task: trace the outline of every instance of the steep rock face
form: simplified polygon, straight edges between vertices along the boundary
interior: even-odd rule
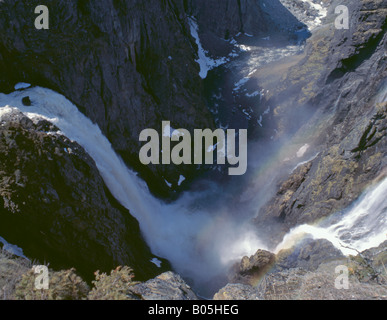
[[[314,28],[319,21],[321,21],[322,15],[322,11],[325,11],[332,4],[332,0],[312,0],[308,1],[300,0],[279,0],[298,20],[306,24],[310,27]]]
[[[199,25],[204,28],[206,32],[210,32],[221,38],[226,39],[240,32],[245,32],[251,34],[255,34],[266,31],[270,28],[266,23],[264,14],[262,10],[260,1],[242,0],[243,1],[232,0],[220,1],[212,0],[208,1],[202,0],[194,0],[190,2],[189,7],[191,10],[191,14],[196,17]],[[216,12],[216,17],[213,13]]]
[[[23,248],[25,254],[41,262],[50,261],[53,268],[68,268],[75,267],[86,279],[90,279],[97,269],[105,271],[110,270],[120,265],[129,265],[134,268],[139,279],[147,279],[158,274],[162,270],[168,270],[168,263],[164,261],[161,270],[150,262],[153,256],[142,238],[138,223],[110,194],[103,181],[94,162],[78,144],[57,133],[58,129],[50,123],[44,120],[35,123],[14,108],[0,116],[0,235],[8,241]]]
[[[211,42],[221,46],[221,39],[242,32],[256,35],[295,26],[298,22],[278,0],[267,2],[255,0],[200,1],[154,1],[150,4],[139,0],[124,1],[120,0],[97,1],[79,0],[46,2],[50,15],[50,30],[35,30],[34,21],[37,16],[34,12],[35,7],[41,3],[37,0],[16,2],[7,0],[0,3],[0,92],[10,92],[15,83],[22,81],[49,88],[61,93],[77,105],[85,115],[98,124],[125,162],[142,174],[153,192],[161,196],[172,196],[173,192],[165,182],[166,178],[176,189],[180,174],[184,174],[188,181],[198,171],[196,166],[145,166],[139,163],[138,154],[142,144],[138,140],[140,132],[149,127],[161,133],[161,120],[170,120],[173,128],[185,128],[191,131],[195,128],[214,128],[214,123],[203,96],[203,86],[197,62],[197,46],[191,34],[187,16],[196,16],[205,48],[211,50]]]
[[[63,94],[73,102],[93,121],[97,123],[126,162],[140,171],[151,185],[153,190],[166,195],[166,186],[163,179],[153,179],[151,177],[172,174],[178,169],[165,167],[146,167],[139,164],[138,156],[140,148],[139,135],[143,129],[153,128],[161,132],[161,120],[170,120],[173,127],[190,129],[213,127],[212,119],[201,96],[202,83],[199,74],[199,66],[196,62],[197,47],[194,40],[191,36],[183,6],[181,1],[154,1],[150,4],[139,0],[123,1],[118,0],[98,1],[77,0],[67,1],[48,1],[44,4],[50,9],[50,30],[35,30],[34,21],[37,16],[34,12],[35,7],[41,3],[37,1],[20,1],[16,2],[7,0],[0,3],[1,18],[0,27],[0,91],[11,91],[15,83],[23,81],[53,89]],[[179,176],[175,173],[177,182]]]
[[[296,18],[283,6],[279,0],[266,1],[248,0],[227,0],[223,1],[209,0],[191,0],[187,6],[190,14],[196,17],[199,25],[207,32],[212,33],[221,38],[226,39],[240,33],[246,33],[250,35],[259,35],[275,31],[285,30],[290,24],[293,28],[298,25],[300,26],[303,24],[298,22]]]
[[[385,52],[387,38],[386,31],[386,1],[372,1],[365,0],[358,2],[345,2],[351,13],[350,30],[337,30],[334,26],[334,4],[330,11],[328,23],[319,28],[308,41],[305,58],[296,66],[291,68],[267,102],[271,106],[277,106],[274,111],[274,117],[279,135],[294,134],[294,141],[307,143],[311,146],[309,155],[318,154],[313,160],[301,165],[287,177],[280,182],[277,193],[260,212],[256,220],[257,225],[263,225],[273,217],[289,228],[302,223],[312,222],[345,208],[355,200],[370,183],[385,176],[387,144],[386,117],[386,92],[387,64]]]
[[[307,26],[296,19],[286,7],[278,0],[265,1],[261,0],[226,0],[222,1],[210,0],[190,0],[185,4],[188,15],[195,18],[198,24],[201,41],[205,50],[209,51],[210,55],[215,56],[223,56],[229,54],[233,48],[229,43],[224,41],[232,38],[237,35],[256,36],[266,37],[272,34],[280,35],[284,37],[294,37],[295,31],[299,30]]]

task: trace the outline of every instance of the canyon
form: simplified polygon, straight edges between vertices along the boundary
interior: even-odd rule
[[[89,282],[95,270],[110,271],[123,264],[132,267],[138,280],[145,282],[134,290],[145,298],[147,290],[160,291],[158,276],[167,281],[161,286],[186,286],[174,277],[162,273],[171,270],[181,275],[200,297],[215,298],[273,298],[272,287],[285,289],[281,279],[295,279],[294,292],[308,287],[307,279],[319,279],[319,274],[331,274],[335,263],[349,264],[355,270],[383,273],[382,265],[385,260],[386,208],[385,192],[387,139],[387,118],[386,1],[225,0],[157,1],[147,4],[142,1],[46,1],[50,12],[50,29],[37,31],[34,27],[36,1],[0,1],[0,107],[0,182],[0,237],[23,249],[23,255],[49,263],[56,270],[74,268]],[[220,162],[210,165],[143,165],[139,158],[142,131],[148,128],[158,129],[163,121],[169,121],[171,128],[184,128],[193,135],[195,129],[245,130],[248,134],[248,165],[245,175],[229,176]],[[356,275],[356,284],[384,294],[385,282],[381,276],[371,278]],[[335,7],[345,5],[350,12],[349,29],[337,29]],[[358,260],[355,268],[347,259],[350,254],[372,260],[368,267]]]

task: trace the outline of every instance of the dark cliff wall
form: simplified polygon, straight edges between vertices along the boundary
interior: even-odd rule
[[[36,0],[29,1],[25,0],[17,1],[6,0],[0,2],[0,91],[9,92],[15,83],[22,81],[50,88],[60,92],[77,105],[82,112],[98,125],[127,163],[140,172],[155,192],[163,196],[168,196],[169,190],[164,181],[164,177],[176,185],[182,172],[188,179],[195,174],[196,167],[144,166],[139,163],[138,156],[140,145],[138,138],[141,131],[146,128],[154,128],[161,131],[161,120],[170,120],[174,128],[213,128],[214,124],[203,97],[202,80],[199,76],[199,66],[195,61],[197,57],[197,46],[190,32],[187,15],[198,17],[200,32],[211,32],[216,37],[232,36],[240,32],[255,34],[275,30],[284,18],[295,19],[277,0],[271,1],[264,6],[261,0],[194,1],[180,0],[145,1],[137,0],[70,0],[49,0],[45,2],[50,11],[50,30],[35,30],[34,21],[37,16],[34,12],[35,7],[41,3]]]
[[[201,25],[205,32],[210,32],[221,38],[226,38],[234,36],[240,32],[254,35],[258,35],[280,31],[293,32],[295,27],[302,25],[282,4],[279,0],[264,1],[262,0],[226,0],[222,1],[212,0],[191,0],[186,2],[187,11],[191,15],[196,17],[200,28]]]
[[[52,268],[75,268],[87,279],[92,279],[95,270],[108,271],[120,265],[129,265],[134,268],[139,279],[149,279],[162,271],[150,262],[153,256],[142,237],[138,223],[112,196],[103,181],[94,162],[79,145],[62,136],[54,133],[59,130],[45,120],[34,123],[20,112],[14,112],[0,116],[0,174],[0,233],[6,240],[23,248],[24,254],[43,263],[49,262]],[[163,269],[168,268],[168,263],[163,263]]]
[[[184,10],[181,1],[157,1],[145,2],[140,0],[122,1],[118,0],[76,1],[45,1],[50,11],[50,30],[36,30],[34,26],[35,15],[34,10],[40,1],[6,1],[0,2],[1,17],[0,26],[0,91],[10,91],[15,82],[24,81],[51,88],[58,91],[74,102],[91,120],[97,123],[126,162],[134,166],[138,166],[139,134],[144,128],[154,128],[161,131],[161,120],[171,120],[173,126],[190,129],[213,127],[212,120],[201,94],[202,84],[199,74],[199,65],[195,62],[197,50],[195,42],[191,37]],[[162,176],[167,169],[158,167],[147,173],[148,182],[153,175]]]

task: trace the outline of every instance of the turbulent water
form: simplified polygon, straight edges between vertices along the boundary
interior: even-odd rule
[[[0,116],[16,108],[32,119],[43,118],[53,123],[60,129],[62,134],[79,143],[94,160],[107,186],[118,201],[129,210],[138,221],[145,239],[154,254],[169,260],[176,271],[190,281],[198,293],[209,296],[222,285],[222,278],[231,264],[239,260],[244,256],[254,254],[257,249],[268,249],[252,227],[250,221],[257,214],[260,205],[270,196],[270,181],[274,181],[283,159],[272,160],[279,148],[272,142],[263,148],[259,146],[249,147],[249,158],[249,171],[247,177],[236,178],[227,186],[210,181],[204,183],[206,190],[186,192],[176,203],[167,204],[153,197],[144,182],[133,171],[129,170],[121,159],[113,150],[110,143],[98,127],[87,118],[69,101],[61,95],[51,90],[38,87],[29,88],[23,83],[16,89],[22,89],[8,95],[0,94]],[[346,212],[335,215],[319,225],[302,225],[289,232],[275,251],[290,246],[306,234],[319,239],[328,239],[346,255],[378,245],[386,239],[387,227],[387,201],[385,196],[387,192],[387,179],[369,190],[350,208]],[[302,47],[293,45],[282,46],[269,46],[270,38],[258,41],[269,45],[241,45],[232,39],[233,44],[240,47],[242,54],[227,62],[214,74],[209,73],[209,78],[217,76],[219,71],[228,77],[228,92],[216,91],[225,87],[218,83],[214,85],[215,90],[210,93],[217,118],[221,124],[230,125],[230,119],[239,118],[234,115],[227,115],[222,118],[222,109],[229,109],[226,99],[227,93],[231,102],[239,101],[240,97],[249,98],[248,103],[259,105],[259,98],[263,93],[259,90],[253,91],[246,85],[259,66],[299,53]],[[242,110],[237,126],[249,121],[255,112],[262,115],[257,117],[259,125],[264,127],[266,110]],[[304,163],[313,159],[316,155],[307,153],[309,146],[305,145],[298,150],[294,150],[293,158]],[[376,102],[387,101],[387,92],[385,88],[380,92]],[[32,102],[32,107],[23,106],[21,99],[28,95]]]
[[[154,253],[168,259],[177,271],[187,278],[193,280],[197,287],[207,285],[210,280],[223,273],[231,263],[245,255],[252,255],[258,248],[265,249],[265,245],[249,227],[248,221],[241,223],[241,216],[231,210],[221,199],[229,196],[216,187],[209,193],[203,194],[199,192],[186,194],[175,204],[167,205],[158,200],[151,195],[146,185],[135,173],[128,169],[113,149],[98,127],[87,118],[66,98],[48,89],[37,87],[5,95],[0,94],[0,106],[7,106],[0,109],[0,115],[16,108],[32,119],[43,117],[56,125],[64,135],[82,145],[94,160],[106,184],[112,193],[138,220],[145,238]],[[375,246],[385,240],[387,227],[387,201],[385,196],[387,192],[387,178],[377,186],[366,192],[363,196],[347,213],[336,217],[336,221],[324,226],[301,226],[291,231],[277,249],[288,246],[301,234],[308,233],[317,238],[328,239],[345,253],[354,253],[353,249],[362,250]],[[27,94],[34,105],[27,107],[22,105],[21,100]]]
[[[295,244],[303,235],[309,235],[316,239],[327,239],[345,255],[356,254],[367,249],[378,246],[387,239],[387,177],[378,185],[373,187],[364,194],[351,209],[339,216],[333,217],[329,220],[338,220],[335,222],[326,222],[321,224],[321,226],[303,225],[297,227],[288,233],[274,251],[278,253],[281,249],[288,248]]]
[[[223,271],[233,259],[254,253],[257,248],[263,246],[251,230],[249,233],[245,227],[234,223],[220,207],[216,208],[216,198],[203,200],[204,195],[199,192],[185,195],[176,204],[168,205],[158,200],[151,195],[145,183],[133,172],[126,167],[124,163],[113,150],[110,143],[97,126],[87,118],[69,101],[64,97],[48,89],[36,87],[22,91],[17,91],[7,96],[0,93],[0,105],[5,107],[0,109],[0,115],[16,108],[32,119],[43,118],[55,124],[65,136],[72,140],[77,141],[89,154],[94,160],[106,184],[116,199],[124,205],[139,222],[146,241],[151,248],[153,253],[168,259],[179,273],[202,284],[208,281]],[[21,101],[23,97],[28,95],[33,103],[32,107],[24,107]],[[207,208],[198,207],[197,203],[207,203]],[[217,195],[218,200],[222,198]]]

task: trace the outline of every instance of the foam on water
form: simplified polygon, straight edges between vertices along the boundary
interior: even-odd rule
[[[222,255],[234,242],[238,242],[241,232],[232,222],[222,217],[225,213],[221,210],[208,212],[205,208],[196,208],[193,204],[197,203],[196,197],[201,197],[200,193],[185,194],[177,203],[168,205],[153,197],[150,193],[144,181],[139,178],[134,172],[128,169],[122,160],[114,151],[110,143],[96,124],[94,124],[77,109],[71,102],[61,95],[51,90],[38,87],[34,87],[21,92],[17,91],[8,95],[0,94],[0,115],[16,110],[20,111],[30,118],[35,119],[43,118],[55,124],[66,137],[79,143],[94,160],[108,188],[118,201],[129,210],[134,217],[138,220],[146,241],[154,253],[169,260],[178,272],[194,279],[207,278],[203,281],[215,275],[233,259],[241,257],[245,254],[253,254],[260,244],[259,240],[251,235],[247,245],[244,236],[238,245],[233,245],[232,254]],[[32,106],[28,107],[22,104],[22,98],[28,95],[32,102]]]
[[[13,110],[19,110],[32,119],[43,118],[55,124],[64,135],[80,144],[94,160],[109,190],[122,205],[129,209],[131,213],[139,222],[146,241],[154,253],[169,260],[177,272],[187,277],[197,280],[202,284],[223,272],[233,261],[255,253],[257,249],[266,249],[265,245],[257,236],[248,221],[244,223],[238,220],[238,214],[227,207],[227,203],[223,201],[221,188],[216,187],[207,196],[197,192],[186,193],[175,204],[165,204],[151,195],[144,181],[139,178],[136,173],[128,169],[99,128],[80,112],[71,102],[61,95],[51,90],[38,87],[21,90],[8,95],[0,94],[0,118]],[[356,250],[360,251],[378,245],[386,239],[387,225],[386,215],[387,211],[387,179],[365,193],[351,209],[334,223],[324,227],[304,225],[296,228],[287,235],[276,251],[289,246],[306,232],[316,238],[327,239],[346,254],[353,254]],[[28,95],[33,105],[29,107],[22,105],[22,98]],[[205,204],[201,208],[198,203]],[[220,206],[213,205],[213,201]]]

